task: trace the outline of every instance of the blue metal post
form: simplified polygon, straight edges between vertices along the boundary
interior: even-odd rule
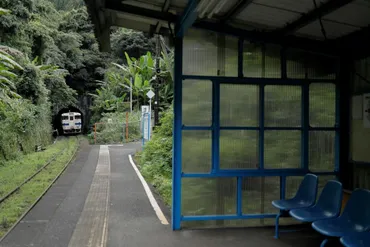
[[[264,84],[260,84],[259,91],[259,124],[260,128],[259,131],[259,169],[264,169],[264,133],[265,129],[264,124],[264,116],[265,106],[264,108],[265,102],[265,98],[264,89],[265,85]]]
[[[302,128],[301,137],[302,135],[301,142],[302,140],[301,147],[301,166],[307,173],[309,170],[309,85],[310,84],[306,83],[302,86],[301,111],[301,122]]]
[[[175,40],[175,69],[174,92],[174,117],[173,140],[173,171],[172,178],[173,182],[172,195],[172,230],[179,230],[181,227],[181,179],[182,165],[182,69],[183,47],[183,38],[178,36]]]
[[[341,153],[340,146],[341,146],[340,139],[340,130],[341,126],[340,125],[341,111],[340,107],[341,103],[340,98],[341,93],[339,85],[336,85],[336,96],[335,101],[336,99],[335,105],[336,103],[335,112],[335,126],[337,129],[336,128],[335,141],[335,171],[338,172],[339,172],[340,168],[340,157]]]
[[[220,164],[220,110],[220,83],[218,82],[212,82],[212,168],[212,172],[216,172],[219,170]]]
[[[286,185],[286,177],[284,176],[280,176],[280,200],[285,199]],[[282,216],[284,212],[280,210],[280,212],[276,215],[275,222],[275,239],[278,239],[279,237],[279,220],[281,216]]]
[[[241,216],[242,214],[242,185],[243,177],[239,176],[237,178],[237,203],[236,201],[237,206],[236,211],[238,216]]]
[[[198,4],[198,0],[188,0],[188,3],[182,16],[180,21],[176,27],[176,37],[183,37],[186,30],[191,27],[196,20],[198,16],[198,14],[196,10],[196,8]]]
[[[286,187],[286,176],[280,176],[280,197],[281,201],[283,199],[285,199]]]

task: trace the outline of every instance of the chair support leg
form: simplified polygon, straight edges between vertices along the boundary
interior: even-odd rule
[[[321,247],[325,247],[325,246],[328,242],[330,240],[326,239],[324,240],[323,240],[320,246]]]
[[[280,218],[282,214],[280,211],[279,214],[277,214],[275,222],[275,239],[279,239],[279,218]]]

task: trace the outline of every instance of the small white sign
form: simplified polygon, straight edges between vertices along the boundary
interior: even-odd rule
[[[150,109],[149,111],[150,107],[147,105],[142,105],[141,110],[142,108],[142,115],[146,113],[149,113]]]
[[[108,120],[108,123],[112,123],[112,119],[110,117]]]
[[[155,94],[151,89],[146,95],[147,95],[149,99],[153,98]]]

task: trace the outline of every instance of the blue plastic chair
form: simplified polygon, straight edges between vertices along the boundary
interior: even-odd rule
[[[312,227],[317,231],[322,234],[329,237],[341,237],[367,231],[370,230],[370,191],[363,189],[356,189],[352,194],[349,199],[343,211],[342,215],[337,218],[316,221],[312,223]],[[329,239],[326,239],[322,242],[321,247],[325,246]]]
[[[340,242],[346,247],[369,247],[370,245],[370,232],[365,232],[356,234],[353,235],[345,236],[340,239]]]
[[[300,221],[305,222],[312,222],[320,220],[335,218],[339,216],[341,210],[342,200],[342,184],[337,181],[332,180],[327,182],[317,202],[313,207],[298,209],[292,209],[289,213],[292,217]]]
[[[279,219],[284,213],[293,209],[304,208],[311,207],[315,203],[317,194],[318,186],[318,177],[313,174],[306,174],[298,189],[296,194],[293,198],[280,200],[276,200],[272,202],[272,205],[280,210],[279,214],[276,216],[275,231],[275,238],[279,238]]]

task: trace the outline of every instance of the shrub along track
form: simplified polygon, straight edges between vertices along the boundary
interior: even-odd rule
[[[63,149],[57,153],[50,159],[39,169],[26,179],[20,184],[0,199],[0,217],[0,242],[5,238],[8,233],[12,230],[37,203],[61,175],[75,156],[78,150],[80,141],[78,137],[74,137],[77,139],[75,147],[73,147],[73,143],[65,137],[61,137],[55,141],[65,140],[66,143]],[[13,223],[8,221],[7,217],[4,217],[9,214],[13,217],[15,213],[18,219]],[[74,138],[73,136],[68,138]],[[68,158],[68,160],[64,160]]]

